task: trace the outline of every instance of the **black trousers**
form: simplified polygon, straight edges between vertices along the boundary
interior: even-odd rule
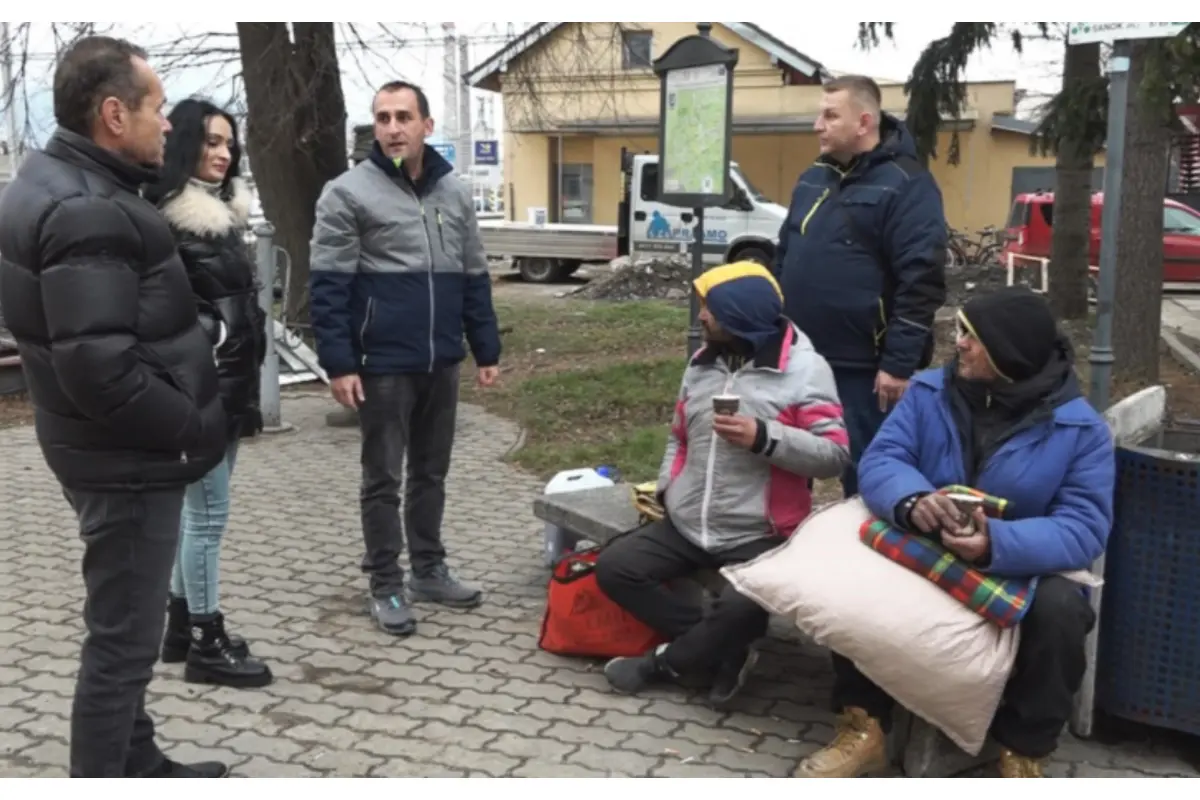
[[[456,365],[424,373],[362,376],[365,399],[360,408],[362,482],[360,500],[364,547],[363,570],[368,576],[373,596],[382,597],[401,592],[405,576],[398,560],[407,542],[410,564],[414,572],[422,576],[445,561],[445,554],[441,532],[445,503],[445,481],[450,465],[455,431],[460,367]],[[400,516],[400,487],[405,482],[404,522]]]
[[[673,527],[668,519],[648,525],[611,543],[601,554],[596,563],[597,583],[611,599],[634,616],[672,641],[665,655],[668,666],[678,674],[701,673],[714,670],[725,660],[742,656],[754,641],[766,633],[769,617],[766,610],[727,585],[706,616],[700,606],[672,590],[666,582],[686,577],[698,571],[748,561],[780,544],[780,540],[764,538],[718,554],[708,553],[686,539]]]
[[[132,493],[70,491],[65,493],[79,519],[81,537],[85,546],[82,569],[86,592],[83,614],[86,631],[70,719],[70,777],[135,777],[156,769],[164,758],[155,741],[155,728],[145,709],[145,696],[161,646],[170,579],[177,549],[184,488],[173,490]]]
[[[1045,758],[1056,749],[1059,737],[1072,712],[1074,697],[1081,685],[1086,668],[1085,640],[1095,623],[1095,615],[1079,585],[1065,578],[1053,576],[1040,580],[1032,604],[1021,624],[1021,637],[1013,671],[1006,686],[1000,707],[993,720],[990,733],[998,743],[1020,755],[1031,758]],[[861,673],[851,661],[834,653],[834,711],[852,707],[861,708],[887,726],[890,722],[894,700]]]

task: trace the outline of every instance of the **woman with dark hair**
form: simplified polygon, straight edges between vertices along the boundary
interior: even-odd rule
[[[186,99],[175,106],[168,118],[173,128],[167,136],[164,164],[158,182],[146,189],[146,197],[160,208],[173,230],[199,306],[202,324],[214,326],[220,393],[229,422],[226,458],[187,490],[181,521],[180,543],[173,574],[162,660],[166,663],[185,661],[185,681],[241,687],[261,687],[274,679],[268,666],[251,656],[245,641],[227,634],[219,604],[219,547],[229,518],[230,484],[240,438],[254,435],[263,428],[259,406],[259,372],[265,352],[265,317],[258,304],[255,270],[243,239],[250,212],[250,192],[239,175],[240,147],[236,122],[227,112],[204,100]]]

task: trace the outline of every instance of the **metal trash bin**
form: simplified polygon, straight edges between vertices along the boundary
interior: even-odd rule
[[[1200,424],[1191,423],[1164,429],[1139,446],[1118,447],[1114,528],[1107,549],[1097,669],[1096,707],[1111,716],[1200,736]]]

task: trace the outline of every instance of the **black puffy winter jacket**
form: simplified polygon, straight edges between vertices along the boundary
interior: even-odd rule
[[[125,161],[87,138],[59,129],[43,151],[32,154],[0,198],[0,307],[18,346],[35,413],[37,436],[48,465],[66,489],[114,491],[177,487],[196,481],[220,461],[226,449],[226,421],[220,400],[212,342],[199,324],[196,302],[168,224],[156,208],[138,194],[140,185],[154,179],[154,173]]]
[[[243,239],[250,212],[250,194],[243,181],[237,177],[230,182],[231,196],[226,200],[216,194],[217,187],[193,181],[160,205],[171,227],[194,291],[200,302],[201,323],[215,328],[218,320],[225,325],[225,338],[217,350],[220,393],[228,419],[230,436],[235,438],[254,435],[262,429],[259,382],[261,364],[265,356],[265,315],[259,306],[255,270]],[[215,319],[205,320],[210,313]]]

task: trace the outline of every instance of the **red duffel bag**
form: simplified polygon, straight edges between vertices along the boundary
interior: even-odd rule
[[[566,555],[555,567],[549,583],[546,607],[538,643],[541,649],[558,655],[603,658],[641,655],[665,641],[660,635],[619,606],[602,591],[595,577],[595,564],[602,548],[596,547]]]

